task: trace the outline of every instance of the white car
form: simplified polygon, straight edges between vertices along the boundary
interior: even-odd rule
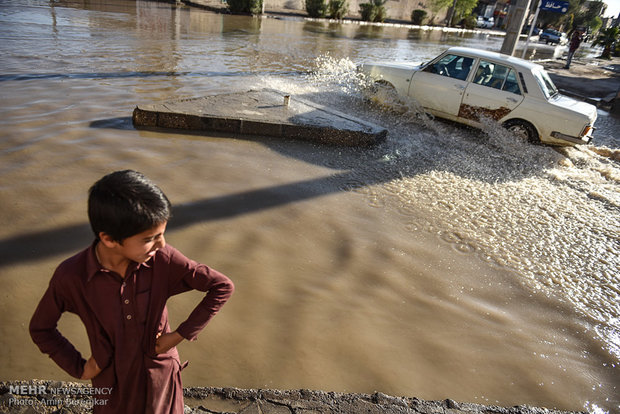
[[[490,29],[494,27],[494,19],[495,18],[491,17],[478,16],[477,19],[477,27],[482,28],[486,28]]]
[[[497,53],[455,46],[429,62],[423,64],[365,63],[358,69],[377,83],[394,89],[399,95],[410,98],[434,116],[481,128],[483,117],[493,119],[516,134],[530,141],[556,145],[586,144],[590,142],[597,114],[596,106],[561,95],[542,66],[525,60]]]

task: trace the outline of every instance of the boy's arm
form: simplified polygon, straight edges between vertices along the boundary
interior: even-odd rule
[[[75,378],[81,378],[83,374],[85,362],[81,355],[75,348],[57,329],[57,323],[65,309],[65,305],[62,296],[58,294],[53,279],[40,302],[31,320],[29,329],[32,338],[35,343],[43,353],[48,354],[53,361],[64,370]]]
[[[155,346],[155,352],[158,354],[164,353],[181,343],[185,338],[181,336],[178,332],[174,331],[169,333],[159,333],[157,336]]]
[[[208,292],[185,321],[179,325],[176,332],[184,338],[191,341],[195,340],[200,332],[227,301],[234,292],[234,284],[230,279],[221,273],[205,265],[198,263],[186,258],[176,250],[170,263],[174,266],[181,266],[177,269],[183,269],[180,280],[172,288],[170,292],[172,295],[193,289],[205,292]]]

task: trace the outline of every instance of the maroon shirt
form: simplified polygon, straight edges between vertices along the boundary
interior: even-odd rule
[[[169,297],[193,289],[209,292],[176,331],[187,340],[195,340],[198,334],[231,296],[234,289],[233,283],[223,274],[187,258],[169,244],[158,250],[155,256],[143,264],[131,263],[124,278],[102,267],[96,258],[93,244],[89,248],[66,260],[57,268],[30,322],[30,331],[33,341],[63,369],[73,377],[81,378],[86,360],[57,329],[57,323],[63,311],[77,314],[85,325],[92,354],[102,371],[92,380],[93,388],[114,388],[110,395],[94,395],[100,405],[95,405],[94,413],[183,413],[183,399],[180,372],[182,368],[176,347],[163,354],[155,354],[156,334],[170,332],[166,302]]]

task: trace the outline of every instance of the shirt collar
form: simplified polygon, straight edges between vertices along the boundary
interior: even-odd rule
[[[95,248],[99,240],[95,240],[87,250],[86,257],[86,270],[87,282],[90,282],[95,275],[99,272],[110,272],[100,264],[96,254]],[[136,271],[142,266],[149,269],[152,265],[153,258],[149,258],[148,262],[142,263],[131,262],[129,266],[130,266],[131,271]]]
[[[98,260],[96,255],[95,248],[99,240],[94,240],[93,242],[87,250],[86,257],[86,269],[87,283],[91,280],[97,272],[102,271],[106,271],[101,265]]]

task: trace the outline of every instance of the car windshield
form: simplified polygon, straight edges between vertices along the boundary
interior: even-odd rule
[[[557,88],[552,81],[547,73],[543,70],[533,70],[533,74],[537,81],[546,98],[548,99],[554,96],[559,93]]]

